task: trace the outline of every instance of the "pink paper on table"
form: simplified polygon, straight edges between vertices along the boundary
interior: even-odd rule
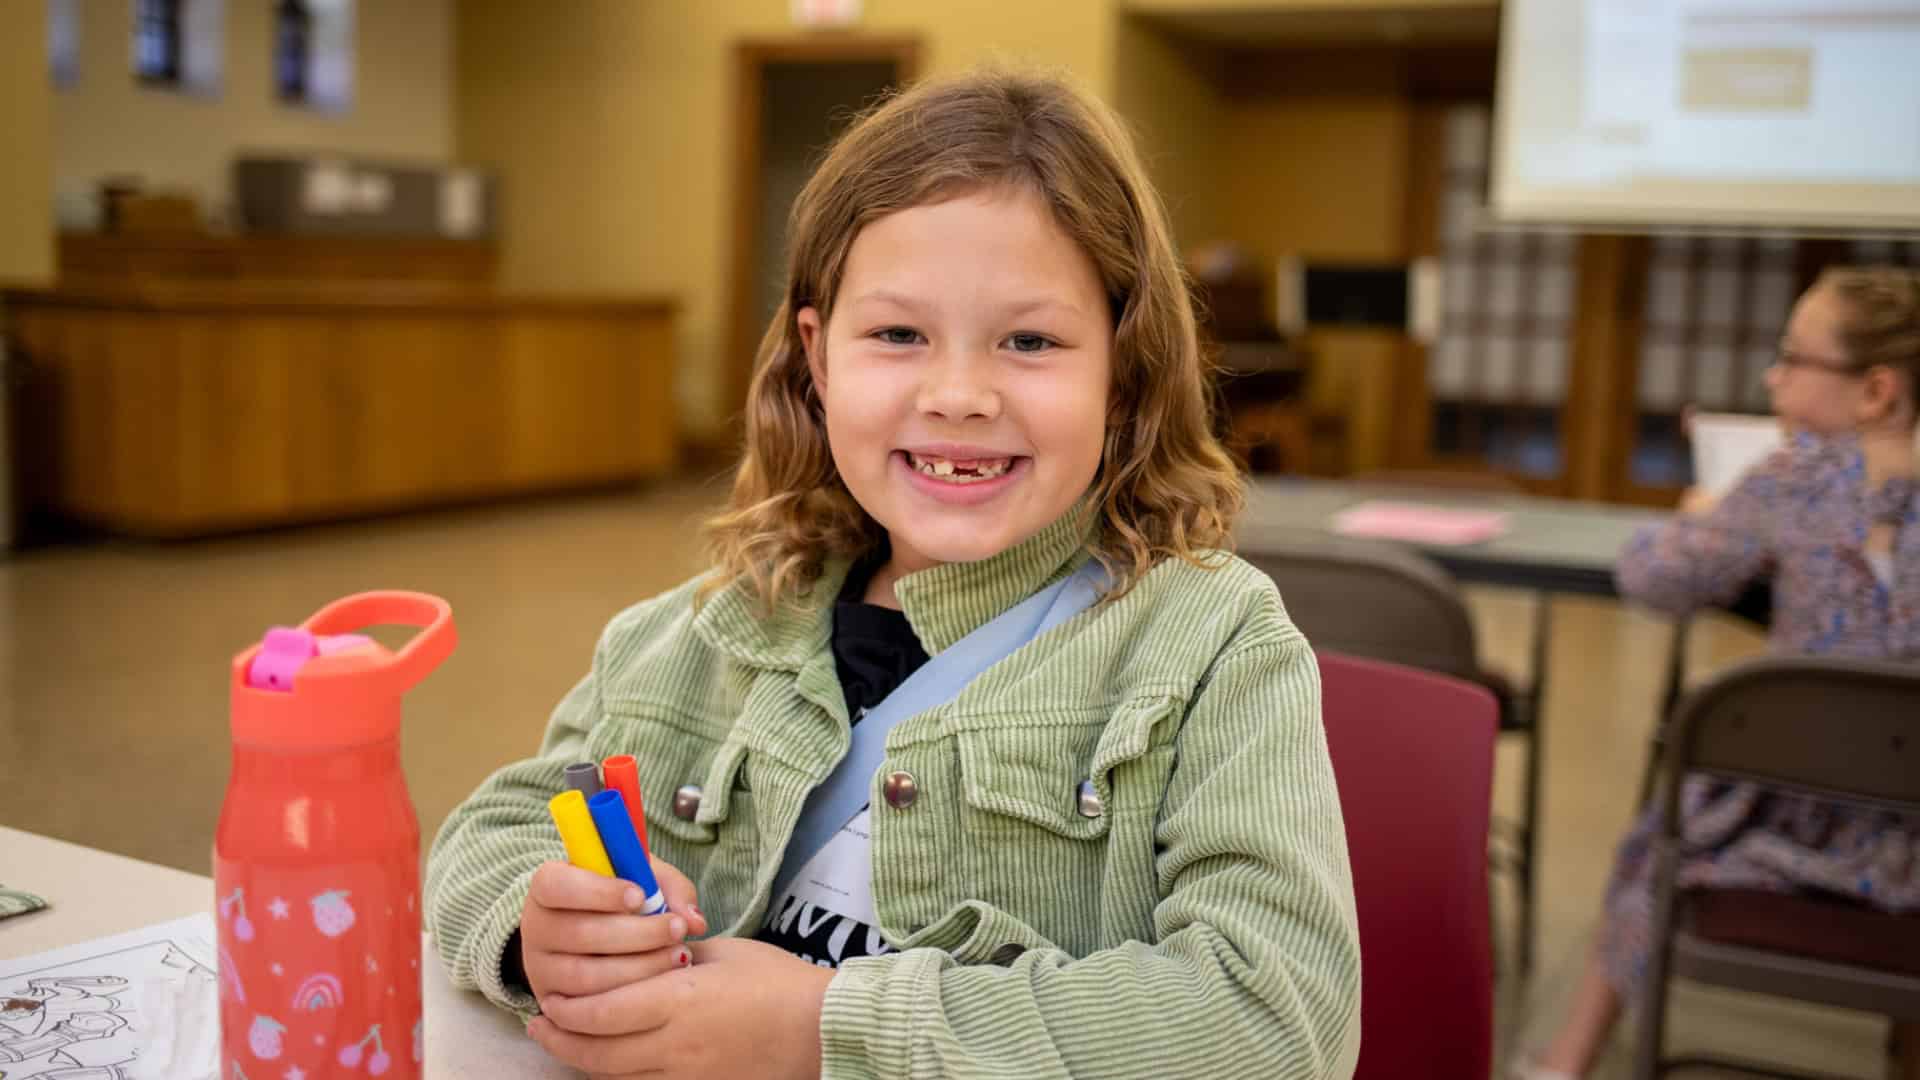
[[[1342,511],[1333,518],[1333,531],[1346,536],[1379,538],[1438,545],[1464,545],[1486,541],[1506,534],[1510,516],[1500,511],[1465,510],[1412,503],[1368,501]]]

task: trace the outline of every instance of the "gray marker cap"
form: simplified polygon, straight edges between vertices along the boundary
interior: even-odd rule
[[[567,785],[582,792],[583,795],[589,798],[603,790],[599,767],[596,763],[588,761],[575,763],[565,767],[564,774]]]

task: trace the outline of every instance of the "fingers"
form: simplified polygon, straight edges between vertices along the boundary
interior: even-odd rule
[[[577,996],[550,994],[540,998],[541,1010],[546,1019],[565,1033],[578,1036],[623,1036],[647,1033],[663,1027],[669,1020],[685,989],[684,980],[661,979],[633,982],[596,994]],[[647,1062],[609,1061],[613,1071],[643,1067]],[[586,1065],[589,1071],[603,1071]]]
[[[536,868],[531,883],[530,899],[542,907],[557,910],[610,913],[631,913],[640,911],[646,898],[637,885],[618,879],[607,877],[563,862],[549,861]]]
[[[529,949],[524,952],[523,963],[530,984],[542,998],[549,994],[583,997],[599,994],[691,964],[692,956],[688,946],[680,945],[631,954],[606,956],[540,952]]]
[[[688,935],[688,920],[676,912],[653,916],[613,915],[589,912],[548,910],[535,906],[523,911],[522,940],[529,948],[544,952],[584,954],[621,954],[654,951],[682,943]]]
[[[533,1019],[527,1029],[528,1035],[558,1061],[594,1076],[661,1075],[650,1051],[654,1039],[644,1035],[594,1036],[567,1031],[545,1017]]]
[[[697,889],[693,882],[672,865],[656,857],[649,857],[657,881],[665,897],[669,910],[687,916],[697,936],[709,932],[710,928],[704,916],[697,907]]]

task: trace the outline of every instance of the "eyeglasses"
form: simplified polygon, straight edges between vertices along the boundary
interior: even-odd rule
[[[1776,352],[1775,364],[1788,370],[1811,369],[1848,377],[1862,377],[1866,372],[1841,359],[1813,357],[1798,353],[1782,344]]]

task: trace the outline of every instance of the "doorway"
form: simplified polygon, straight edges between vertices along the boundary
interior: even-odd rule
[[[727,409],[735,414],[744,404],[759,342],[780,300],[784,285],[787,211],[833,139],[862,110],[886,92],[910,83],[918,74],[920,47],[916,38],[836,36],[741,42],[736,48],[736,153],[731,296],[728,320]]]

